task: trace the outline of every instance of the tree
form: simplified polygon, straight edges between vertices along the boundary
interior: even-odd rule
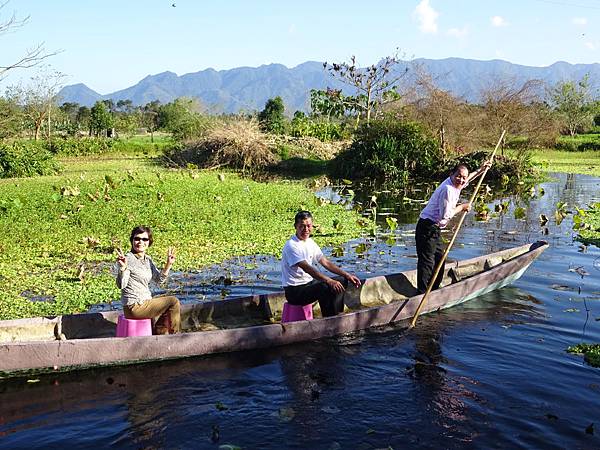
[[[90,125],[91,111],[87,106],[81,106],[78,110],[76,116],[76,122],[79,130],[85,129],[90,130],[89,134],[91,135],[91,129]]]
[[[181,97],[172,102],[160,107],[159,112],[159,118],[160,127],[173,134],[176,138],[185,140],[199,136],[204,130],[205,121],[200,113],[202,109],[201,104],[198,99]]]
[[[35,141],[39,139],[41,130],[45,120],[47,123],[47,135],[50,136],[51,128],[51,113],[52,107],[55,103],[59,89],[62,85],[64,75],[59,72],[45,73],[31,78],[29,85],[25,87],[21,86],[12,86],[7,89],[7,97],[11,99],[22,107],[24,115],[33,131]]]
[[[372,116],[381,106],[387,103],[398,100],[399,96],[396,92],[399,82],[409,69],[398,71],[400,60],[396,54],[384,58],[378,63],[362,69],[357,65],[355,56],[351,57],[350,62],[328,64],[326,61],[322,66],[335,78],[355,89],[355,97],[349,97],[351,108],[357,113],[357,127],[362,114],[366,117],[368,124]]]
[[[312,89],[310,92],[310,104],[313,115],[326,117],[328,122],[329,122],[331,118],[342,118],[347,108],[350,106],[341,90],[328,88],[325,90],[318,90]]]
[[[501,79],[491,80],[490,85],[480,93],[483,104],[483,113],[478,128],[485,131],[482,135],[486,144],[491,144],[497,140],[503,130],[507,130],[507,137],[526,137],[530,146],[541,142],[548,143],[554,139],[556,131],[555,122],[548,110],[541,102],[541,93],[543,93],[543,82],[539,80],[528,80],[521,84],[511,77]]]
[[[89,124],[90,128],[90,136],[92,133],[98,138],[102,132],[106,136],[107,130],[113,127],[113,118],[108,109],[106,105],[105,101],[97,101],[91,109],[90,114],[90,120]]]
[[[565,81],[557,83],[551,91],[550,95],[552,103],[562,119],[564,126],[571,136],[591,125],[592,116],[590,107],[591,107],[589,88],[588,75],[585,75],[579,82]]]
[[[434,79],[422,66],[416,65],[413,72],[415,79],[414,91],[405,94],[405,99],[410,101],[410,109],[417,120],[427,126],[432,134],[438,137],[441,149],[445,153],[448,147],[459,147],[458,141],[466,130],[461,127],[467,109],[464,101],[453,96],[450,92],[438,88]]]
[[[150,102],[143,106],[141,110],[142,114],[142,119],[141,117],[142,124],[151,134],[151,142],[154,142],[154,131],[158,128],[159,124],[159,119],[160,101],[156,100]]]
[[[30,68],[39,64],[45,59],[55,55],[60,52],[55,52],[47,53],[42,42],[32,48],[28,49],[22,57],[15,61],[0,66],[0,80],[2,80],[10,70],[21,68]],[[3,21],[0,21],[0,35],[11,32],[25,25],[28,21],[30,17],[28,16],[19,20],[14,12],[11,17]],[[0,10],[6,6],[9,0],[7,0],[0,3]]]
[[[17,136],[22,132],[24,119],[22,110],[17,103],[10,99],[0,97],[0,139]]]
[[[116,108],[117,112],[126,114],[130,114],[133,110],[134,109],[133,105],[132,100],[127,99],[125,100],[118,100],[116,104]]]
[[[285,131],[284,104],[282,98],[278,96],[268,100],[265,105],[264,109],[259,113],[258,117],[261,127],[264,131],[277,134],[281,134]]]

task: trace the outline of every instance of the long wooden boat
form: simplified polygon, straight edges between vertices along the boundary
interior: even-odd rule
[[[119,338],[114,337],[119,311],[0,321],[0,377],[17,376],[23,373],[78,369],[99,366],[126,364],[264,348],[328,337],[407,320],[412,317],[422,296],[416,293],[416,270],[368,278],[359,289],[349,288],[345,295],[346,312],[337,316],[283,324],[278,322],[285,299],[282,292],[206,302],[182,306],[182,333],[173,335]],[[466,260],[445,264],[442,286],[429,294],[422,313],[445,309],[511,283],[520,277],[529,266],[549,245],[543,241],[532,243]]]

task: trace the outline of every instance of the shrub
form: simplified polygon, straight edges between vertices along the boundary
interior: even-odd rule
[[[493,165],[486,174],[486,181],[501,181],[504,175],[508,176],[514,183],[520,180],[520,179],[533,173],[534,165],[531,158],[532,153],[526,150],[517,152],[511,157],[496,154]],[[436,178],[448,176],[455,167],[460,164],[466,165],[470,172],[476,170],[481,166],[485,160],[489,159],[491,152],[487,150],[479,150],[447,160],[440,168]]]
[[[47,175],[56,173],[60,170],[60,166],[49,151],[45,149],[43,143],[34,141],[18,141],[11,144],[0,143],[0,178],[23,177],[30,177],[38,175]]]
[[[223,123],[209,131],[205,137],[197,141],[189,143],[181,149],[176,148],[165,151],[165,156],[177,165],[184,166],[191,164],[206,168],[227,167],[250,173],[260,171],[277,162],[279,158],[272,149],[268,136],[260,131],[258,123],[254,120],[236,120]]]
[[[70,138],[66,139],[55,139],[46,144],[51,153],[62,156],[81,156],[106,153],[110,152],[114,144],[113,139],[90,138],[83,139]]]
[[[344,123],[336,123],[323,120],[316,120],[296,113],[291,123],[290,130],[291,137],[314,137],[324,142],[328,142],[336,140],[346,139],[350,137],[350,133],[346,128]]]
[[[585,135],[579,135],[572,137],[568,137],[566,136],[559,138],[555,145],[556,150],[571,151],[581,151],[600,150],[600,139],[594,134],[587,134]]]
[[[437,140],[431,137],[419,123],[400,121],[389,116],[363,125],[357,130],[354,140],[348,149],[340,153],[330,164],[330,174],[335,177],[355,179],[370,178],[381,181],[394,182],[406,182],[411,175],[427,176],[436,172],[442,160],[442,154]]]
[[[270,99],[266,102],[265,107],[258,115],[259,122],[262,130],[276,134],[283,134],[285,130],[284,106],[282,98],[278,96],[276,98]]]

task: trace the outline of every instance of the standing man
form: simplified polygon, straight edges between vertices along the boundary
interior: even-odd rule
[[[441,239],[441,230],[448,224],[449,220],[461,211],[470,211],[472,203],[468,202],[457,205],[461,191],[465,187],[474,179],[482,174],[493,164],[489,161],[485,161],[477,171],[470,174],[466,165],[458,165],[449,177],[437,187],[427,204],[420,214],[415,235],[418,261],[417,266],[417,288],[420,293],[425,293],[436,266],[442,258],[444,251]],[[441,282],[444,272],[440,270],[432,289],[437,289]]]
[[[324,256],[319,247],[310,237],[313,227],[313,221],[312,214],[308,211],[301,211],[296,214],[294,222],[296,233],[286,243],[283,249],[282,260],[282,284],[284,288],[287,302],[292,305],[303,306],[318,301],[320,306],[323,317],[335,316],[344,310],[343,296],[349,280],[358,288],[361,284],[360,280],[355,276],[343,270]],[[317,270],[315,263],[319,263],[327,270],[344,278],[343,282],[338,281]]]

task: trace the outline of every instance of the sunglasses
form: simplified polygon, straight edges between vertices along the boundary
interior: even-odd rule
[[[133,241],[139,241],[148,242],[149,240],[149,238],[145,237],[135,237],[134,236]]]

